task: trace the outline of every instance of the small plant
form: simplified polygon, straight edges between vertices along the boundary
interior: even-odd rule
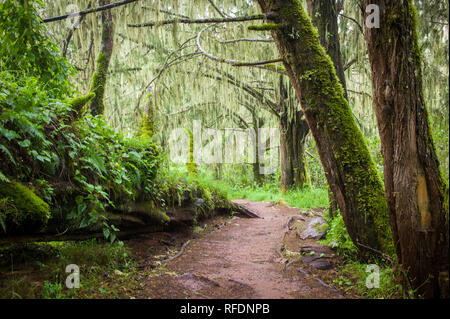
[[[54,283],[47,281],[45,281],[41,292],[41,297],[45,299],[63,299],[65,296],[62,291],[62,287],[61,283],[58,282]]]
[[[342,217],[339,211],[337,213],[335,217],[331,218],[328,213],[328,211],[325,211],[325,218],[329,226],[325,239],[321,241],[324,244],[337,249],[339,255],[345,253],[351,255],[357,253],[357,248],[353,243],[348,233]]]

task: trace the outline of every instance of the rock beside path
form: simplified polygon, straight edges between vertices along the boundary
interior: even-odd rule
[[[310,220],[305,229],[300,232],[299,231],[299,236],[302,240],[309,239],[315,239],[317,240],[323,238],[323,237],[326,233],[328,226],[328,225],[324,219],[320,217],[315,217]]]

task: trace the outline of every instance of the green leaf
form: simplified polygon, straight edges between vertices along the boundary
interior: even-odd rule
[[[6,233],[6,225],[5,225],[1,215],[0,216],[0,223],[5,233]]]
[[[18,165],[17,164],[9,150],[3,145],[0,144],[0,150],[1,150],[5,153],[6,153],[10,160],[14,165]]]
[[[83,219],[80,224],[79,228],[84,228],[88,226],[88,224],[86,220],[84,219]]]
[[[103,231],[104,236],[107,240],[109,238],[110,234],[110,230],[106,228],[104,228]]]
[[[26,139],[22,141],[19,141],[18,144],[22,147],[26,148],[30,146],[31,144],[30,140]]]

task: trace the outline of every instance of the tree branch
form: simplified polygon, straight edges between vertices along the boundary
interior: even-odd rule
[[[65,57],[66,57],[68,46],[73,35],[74,30],[76,30],[83,20],[84,19],[84,15],[81,15],[69,31],[69,32],[65,40],[63,45],[63,49],[62,56]],[[85,10],[89,9],[91,6],[91,2],[89,2]]]
[[[120,6],[135,2],[140,0],[124,0],[118,2],[102,6],[97,7],[92,9],[85,10],[73,13],[63,15],[49,18],[43,19],[43,23],[47,23],[66,19],[70,17],[78,16],[83,16],[87,14],[102,11],[111,9]]]
[[[199,50],[202,54],[209,58],[218,62],[230,64],[234,66],[251,66],[268,70],[275,72],[285,74],[279,71],[275,68],[271,68],[266,66],[266,64],[271,64],[269,63],[284,61],[280,58],[273,60],[262,61],[254,62],[243,61],[237,60],[220,58],[209,53],[202,47],[200,41],[202,33],[206,30],[215,25],[209,25],[201,30],[197,35],[196,43]]]
[[[208,1],[219,14],[221,16],[224,18],[226,18],[226,15],[223,13],[221,11],[215,4],[213,1],[214,0],[208,0]]]
[[[128,27],[149,27],[158,26],[177,23],[186,24],[200,24],[217,23],[234,22],[238,22],[258,20],[262,20],[267,18],[267,15],[261,14],[257,14],[259,15],[245,16],[229,18],[215,18],[193,19],[175,19],[163,20],[158,22],[154,21],[138,24],[127,24]]]
[[[362,34],[364,34],[363,28],[356,19],[352,18],[340,13],[339,15],[354,22],[358,27]]]
[[[222,44],[227,44],[232,43],[245,41],[248,42],[273,42],[275,41],[271,38],[238,38],[240,39],[236,39],[220,41],[218,42]]]

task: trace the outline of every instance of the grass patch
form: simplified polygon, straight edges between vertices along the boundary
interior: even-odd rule
[[[96,239],[87,241],[73,242],[58,242],[40,243],[3,247],[0,251],[0,255],[3,259],[0,272],[0,298],[12,298],[16,299],[29,298],[63,299],[70,298],[128,298],[130,289],[138,285],[135,275],[136,271],[134,263],[127,248],[120,242],[110,243]],[[71,264],[78,265],[80,272],[80,288],[70,289],[66,287],[66,278],[71,273],[66,273],[66,267]]]
[[[257,202],[283,202],[292,207],[303,209],[311,209],[328,206],[328,191],[324,188],[306,188],[302,190],[290,190],[284,194],[281,191],[281,185],[276,181],[270,181],[261,186],[254,183],[250,183],[245,181],[241,181],[227,177],[220,179],[215,178],[210,171],[199,170],[198,174],[194,176],[188,176],[186,170],[182,167],[171,167],[169,174],[176,178],[183,179],[190,181],[194,180],[207,187],[217,190],[231,200],[236,199],[245,199]]]
[[[373,266],[355,261],[348,260],[338,271],[339,275],[333,281],[333,285],[351,294],[370,299],[388,299],[411,298],[412,296],[404,291],[400,283],[400,274],[388,265],[380,264],[377,269],[377,275],[375,274]]]

